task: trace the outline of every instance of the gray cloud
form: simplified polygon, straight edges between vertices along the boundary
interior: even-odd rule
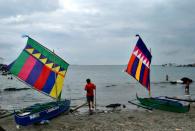
[[[58,7],[58,2],[55,0],[41,0],[37,1],[31,0],[1,0],[0,3],[0,18],[9,17],[18,15],[22,15],[26,14],[27,15],[31,15],[32,13],[39,12],[46,12],[56,10]]]
[[[40,0],[34,7],[35,2],[31,0],[27,2],[23,0],[18,1],[12,0],[0,1],[0,28],[1,32],[0,37],[0,52],[1,50],[0,56],[5,58],[8,63],[22,50],[25,44],[25,40],[20,37],[23,34],[27,34],[51,49],[55,49],[57,53],[71,64],[127,64],[131,52],[137,40],[138,39],[133,36],[138,33],[140,34],[148,47],[152,49],[153,60],[152,64],[160,64],[175,61],[175,63],[184,63],[189,62],[194,59],[193,53],[195,38],[195,28],[194,24],[195,18],[193,15],[195,12],[194,7],[195,1],[191,0],[182,1],[172,0],[125,0],[109,1],[101,0],[97,1],[89,0]],[[13,56],[8,55],[8,50],[12,50]]]

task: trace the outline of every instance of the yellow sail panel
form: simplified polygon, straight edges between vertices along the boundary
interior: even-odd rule
[[[58,67],[53,68],[53,71],[58,72],[59,72],[60,68],[60,66],[56,66]]]
[[[32,55],[35,56],[38,60],[40,58],[41,54],[42,53],[37,53]]]
[[[55,98],[59,98],[58,97],[60,94],[61,93],[64,81],[64,76],[58,75],[54,85],[50,93],[50,96]]]
[[[51,69],[53,65],[53,63],[50,63],[45,65]]]
[[[47,62],[47,58],[44,58],[42,59],[39,60],[44,64]]]
[[[27,49],[25,50],[30,53],[31,55],[34,50],[33,48],[32,48]]]
[[[59,74],[63,76],[65,76],[66,72],[66,70],[62,71],[60,71]]]
[[[142,61],[140,59],[138,65],[136,72],[136,76],[135,77],[137,81],[138,79],[138,82],[140,78],[140,74],[142,65]]]

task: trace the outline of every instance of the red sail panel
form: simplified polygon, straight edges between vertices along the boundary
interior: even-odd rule
[[[36,62],[36,59],[33,57],[29,55],[28,59],[27,59],[22,68],[18,75],[19,78],[25,81],[28,77]]]
[[[126,72],[131,75],[132,66],[136,57],[133,55],[132,55],[129,61]]]
[[[35,88],[39,90],[43,90],[42,89],[44,86],[48,78],[51,71],[49,68],[44,65],[44,66],[37,80],[34,85]]]
[[[146,67],[144,71],[143,83],[142,84],[148,89],[147,85],[147,81],[149,76],[149,69]]]

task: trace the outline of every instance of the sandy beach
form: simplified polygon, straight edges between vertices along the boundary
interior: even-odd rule
[[[82,114],[78,113],[70,113],[67,115],[62,115],[56,118],[49,121],[49,123],[28,126],[17,129],[14,120],[12,116],[6,118],[0,119],[0,126],[4,128],[7,131],[195,131],[195,105],[191,105],[190,112],[186,113],[175,113],[157,110],[149,111],[140,109],[136,110],[130,110],[126,109],[113,111],[103,112],[94,113],[93,115],[89,115],[87,112]]]

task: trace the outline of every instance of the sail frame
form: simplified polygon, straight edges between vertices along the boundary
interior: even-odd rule
[[[26,46],[22,51],[18,57],[17,59],[16,59],[8,66],[11,73],[16,76],[16,78],[32,88],[52,98],[56,99],[60,99],[62,90],[63,90],[63,85],[65,77],[69,64],[61,58],[56,54],[44,46],[28,36],[28,38]],[[45,62],[41,61],[42,58],[48,58]],[[32,80],[32,79],[36,79],[33,83]],[[30,75],[31,79],[29,79]],[[58,90],[57,88],[59,88],[59,92]],[[54,65],[56,64],[57,66]]]
[[[138,37],[138,40],[131,55],[131,56],[126,69],[125,72],[130,75],[136,80],[149,91],[149,96],[151,91],[150,86],[150,68],[152,56],[150,51],[148,49],[143,41],[139,35],[135,35]]]

